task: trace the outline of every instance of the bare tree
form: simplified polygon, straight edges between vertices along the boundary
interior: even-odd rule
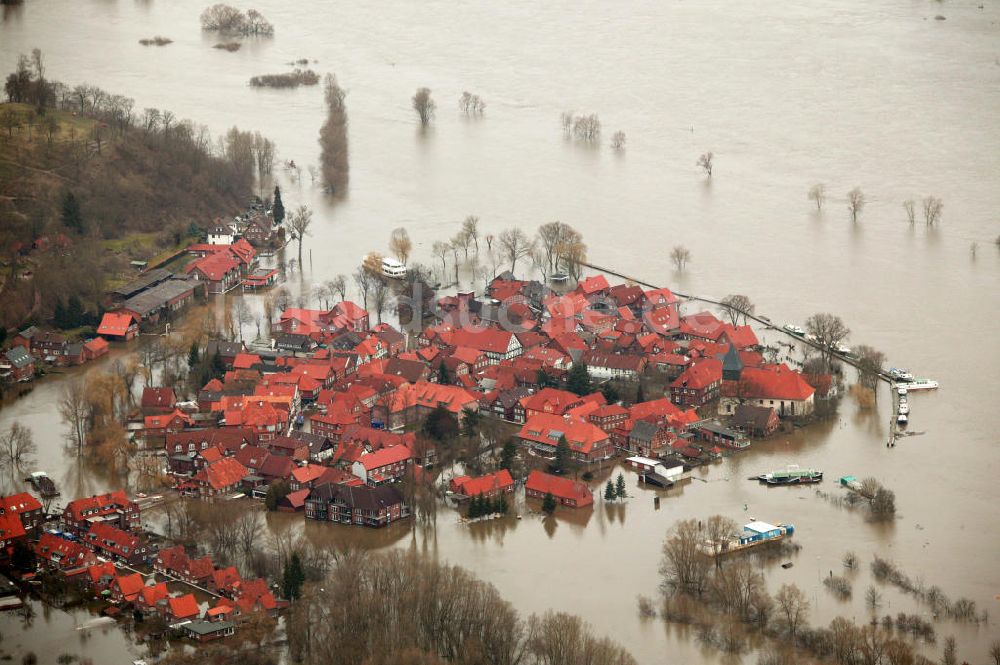
[[[374,286],[375,281],[379,279],[369,271],[363,267],[359,267],[353,274],[353,280],[360,296],[362,299],[362,305],[364,309],[368,310],[368,300]]]
[[[902,206],[903,206],[907,219],[907,220],[911,225],[915,223],[916,215],[916,209],[915,202],[911,199],[903,202]]]
[[[858,363],[857,367],[859,383],[872,391],[877,396],[877,387],[885,360],[885,354],[868,345],[859,345],[854,348],[854,352],[858,357]]]
[[[519,228],[514,227],[503,230],[500,234],[498,238],[502,252],[511,265],[510,271],[514,272],[518,259],[523,258],[529,255],[531,251],[533,243],[529,240],[524,232]]]
[[[573,111],[565,111],[561,113],[560,122],[563,131],[568,137],[572,132],[574,119],[574,115]]]
[[[847,205],[852,222],[856,223],[866,204],[866,199],[864,194],[860,188],[856,187],[847,194]]]
[[[424,87],[418,89],[412,99],[412,105],[417,114],[422,126],[426,127],[430,124],[433,118],[436,106],[431,96],[431,89]]]
[[[821,347],[820,351],[826,368],[830,369],[833,354],[837,346],[850,335],[850,330],[839,317],[828,313],[818,313],[809,317],[805,323],[805,328],[813,337],[816,343]]]
[[[727,296],[720,301],[726,310],[731,322],[733,326],[738,325],[740,316],[744,317],[742,322],[746,325],[748,316],[752,315],[755,310],[755,306],[747,295],[732,294]]]
[[[573,119],[573,136],[578,140],[593,142],[599,141],[601,133],[601,123],[597,114],[591,114],[584,116],[578,116]]]
[[[332,296],[334,294],[338,295],[341,301],[347,301],[347,282],[346,277],[342,274],[338,274],[331,280],[327,282]]]
[[[400,227],[393,230],[390,236],[389,247],[390,251],[401,263],[406,264],[412,250],[412,242],[405,228]]]
[[[678,272],[683,272],[687,264],[690,260],[691,254],[689,250],[683,246],[677,244],[671,251],[670,257],[675,267]]]
[[[710,151],[702,154],[697,160],[696,165],[704,171],[708,177],[712,177],[714,157],[714,153]]]
[[[304,236],[310,234],[309,229],[311,225],[313,213],[306,205],[300,205],[289,217],[288,223],[294,237],[298,242],[298,259],[300,266],[302,262],[302,248]]]
[[[555,221],[541,225],[538,230],[538,236],[541,246],[544,251],[550,272],[554,269],[557,259],[556,248],[563,242],[565,237],[570,233],[572,227],[559,221]]]
[[[91,406],[87,387],[83,379],[79,377],[65,382],[61,390],[58,405],[58,410],[63,422],[69,429],[69,440],[76,448],[77,454],[81,453],[89,430],[91,414]]]
[[[382,324],[382,315],[388,306],[391,295],[391,291],[386,280],[378,277],[374,277],[371,292],[373,307],[377,315],[377,320],[378,324]]]
[[[14,469],[19,469],[29,458],[37,453],[37,447],[34,441],[31,429],[15,421],[4,435],[0,436],[0,467],[8,466]]]
[[[339,85],[334,74],[329,74],[324,79],[325,99],[328,109],[327,118],[320,131],[319,142],[321,146],[320,166],[324,184],[329,192],[340,194],[346,188],[349,180],[348,120],[345,102],[346,93]]]
[[[677,523],[663,545],[660,571],[664,590],[681,592],[699,596],[703,594],[708,584],[711,560],[703,554],[701,547],[703,534],[696,520],[688,519]]]
[[[817,183],[810,188],[808,192],[808,199],[815,203],[817,211],[821,210],[826,198],[825,189],[825,185],[821,183]]]
[[[583,265],[586,261],[587,255],[587,247],[583,240],[581,233],[565,224],[560,240],[554,248],[556,260],[556,266],[566,272],[572,279],[577,280],[581,277]]]
[[[459,108],[468,116],[480,116],[485,112],[486,105],[479,95],[464,91],[459,100]]]
[[[943,203],[941,199],[932,196],[926,197],[922,200],[922,207],[926,225],[932,226],[940,220],[943,209]]]
[[[472,239],[465,231],[464,226],[451,239],[450,243],[457,254],[457,249],[462,249],[464,253],[464,258],[468,261],[468,254]]]
[[[238,328],[240,342],[244,342],[244,336],[243,331],[244,325],[251,323],[253,320],[253,313],[245,297],[238,296],[234,299],[233,308],[233,316],[234,322]]]
[[[727,553],[734,536],[738,531],[738,527],[735,521],[721,515],[712,515],[704,521],[704,541],[710,547],[717,569],[721,567],[722,556]]]
[[[432,245],[432,254],[441,260],[442,266],[442,277],[444,276],[446,268],[446,260],[448,253],[450,250],[449,244],[441,241],[435,241]]]
[[[970,244],[970,254],[972,259],[975,260],[977,254],[978,246],[978,242],[972,241]]]
[[[625,149],[627,140],[626,135],[623,131],[619,130],[614,133],[611,138],[611,147],[616,150],[621,151]]]
[[[810,604],[805,594],[794,584],[783,584],[775,596],[784,626],[790,635],[794,637],[799,629],[804,625],[807,619]]]
[[[989,655],[992,660],[994,665],[1000,665],[1000,640],[996,640],[991,643],[989,651]]]
[[[478,240],[479,236],[479,231],[478,226],[479,222],[479,218],[473,215],[469,215],[464,219],[462,227],[462,233],[470,240],[474,243],[476,253],[478,254],[479,250]]]

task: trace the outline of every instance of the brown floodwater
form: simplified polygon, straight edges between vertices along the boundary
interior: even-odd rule
[[[268,134],[303,171],[276,170],[288,208],[305,202],[317,211],[303,271],[288,282],[291,289],[308,295],[312,284],[354,269],[362,253],[385,248],[391,228],[405,226],[415,241],[415,260],[431,263],[430,244],[453,236],[466,214],[477,214],[488,232],[560,219],[583,231],[592,261],[686,292],[712,296],[745,292],[775,322],[800,322],[817,310],[838,313],[852,329],[849,344],[868,343],[886,352],[890,363],[942,382],[940,391],[912,396],[911,435],[887,450],[890,399],[883,388],[877,414],[861,413],[846,399],[837,420],[772,440],[703,470],[653,508],[653,492],[636,488],[627,503],[547,520],[530,516],[468,527],[442,508],[436,532],[399,525],[378,533],[295,523],[317,542],[348,540],[370,547],[412,547],[468,567],[491,582],[525,614],[550,608],[575,612],[630,648],[641,663],[723,663],[682,630],[637,617],[635,596],[655,593],[660,543],[675,520],[712,514],[795,523],[800,550],[790,570],[767,567],[770,587],[794,581],[810,593],[815,624],[839,614],[865,622],[864,597],[872,554],[890,555],[910,575],[941,586],[951,597],[969,596],[995,616],[987,626],[936,623],[939,639],[954,633],[963,659],[982,664],[1000,616],[1000,511],[996,481],[1000,465],[1000,417],[993,398],[1000,374],[1000,253],[993,242],[1000,230],[1000,7],[997,3],[825,0],[795,5],[723,2],[618,4],[596,3],[284,3],[270,0],[254,3],[277,27],[274,39],[251,40],[236,54],[210,48],[219,39],[199,32],[199,2],[79,2],[34,0],[0,14],[0,66],[9,72],[18,53],[43,48],[51,77],[73,84],[85,81],[134,97],[138,108],[162,106],[220,132],[233,124]],[[351,183],[347,197],[333,202],[311,181],[305,166],[318,163],[317,131],[324,118],[320,88],[274,91],[248,88],[250,76],[283,71],[299,57],[321,72],[334,71],[349,95]],[[886,526],[816,497],[813,489],[766,489],[745,478],[790,462],[824,469],[826,492],[841,474],[874,475],[896,492],[899,518]],[[62,429],[54,408],[59,381],[47,380],[24,398],[0,409],[0,428],[18,418],[33,428],[42,450],[38,464],[70,488],[96,492],[110,481],[62,454]],[[601,114],[606,145],[582,146],[562,138],[558,114],[570,109]],[[862,559],[851,601],[836,601],[820,583],[850,549]],[[944,218],[938,228],[906,225],[901,202],[929,195],[944,199]],[[430,130],[420,131],[408,100],[418,86],[430,86],[439,106]],[[474,121],[458,114],[457,99],[464,89],[484,97],[486,116]],[[857,225],[847,221],[845,193],[859,185],[870,201]],[[884,612],[927,612],[907,597],[886,588]],[[674,244],[686,244],[693,259],[683,275],[673,273],[667,255]],[[805,193],[814,182],[826,182],[829,199],[821,214],[812,209]],[[717,156],[710,181],[698,173],[694,160],[709,149]],[[606,138],[620,128],[629,136],[625,153],[610,151]],[[105,662],[123,662],[125,644],[120,640],[104,645]],[[157,33],[175,40],[164,48],[142,47],[137,40]],[[31,628],[17,638],[22,646],[46,639]],[[5,643],[16,629],[4,620]]]

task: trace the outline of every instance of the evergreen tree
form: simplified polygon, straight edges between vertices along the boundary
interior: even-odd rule
[[[556,501],[554,497],[551,493],[546,493],[541,506],[542,511],[548,514],[552,514],[555,510],[557,506]]]
[[[613,501],[616,497],[615,487],[610,479],[606,483],[604,494],[604,499],[607,501]]]
[[[616,479],[615,495],[619,498],[626,498],[627,496],[625,479],[622,473],[620,471]],[[610,479],[609,484],[610,486]]]
[[[66,309],[63,304],[61,299],[56,302],[53,315],[53,323],[57,328],[64,329],[69,327],[66,323],[67,319],[66,314]]]
[[[559,440],[556,448],[554,466],[558,472],[563,473],[568,470],[570,459],[570,450],[565,435],[562,435]]]
[[[640,379],[639,383],[636,396],[636,403],[642,403],[646,401],[645,394],[644,384]]]
[[[441,385],[450,385],[450,379],[445,365],[443,360],[439,366],[438,377],[438,383]]]
[[[501,493],[498,500],[497,505],[497,511],[502,515],[508,514],[509,510],[509,505],[503,493]]]
[[[61,219],[66,228],[79,234],[84,233],[84,222],[79,203],[72,191],[66,193],[63,201]]]
[[[276,225],[280,225],[283,221],[285,217],[285,211],[281,197],[280,187],[276,185],[274,192],[274,199],[272,209],[273,218]]]
[[[601,387],[601,392],[608,404],[616,403],[620,398],[619,392],[613,384],[610,381],[605,383]]]
[[[480,416],[478,409],[463,409],[462,416],[462,432],[464,436],[471,438],[477,436],[479,432]]]
[[[300,597],[302,587],[305,581],[305,573],[299,556],[297,552],[293,552],[288,562],[286,563],[283,576],[283,589],[285,597],[289,600],[295,600]]]
[[[539,387],[539,388],[554,387],[556,383],[552,376],[543,368],[537,369],[536,377],[536,381]]]
[[[74,294],[68,300],[66,311],[66,328],[76,328],[82,324],[84,316],[83,306],[78,296]]]
[[[191,221],[188,227],[187,232],[187,236],[190,238],[196,238],[200,239],[202,235],[202,231],[195,221]]]
[[[567,390],[577,395],[582,396],[590,394],[592,390],[590,379],[586,364],[581,361],[574,363],[567,375]]]
[[[213,355],[211,360],[210,371],[212,378],[221,378],[225,375],[226,367],[222,359],[221,355],[217,349]]]
[[[513,471],[513,466],[516,456],[516,445],[512,439],[508,439],[503,446],[500,457],[500,467],[509,471]]]
[[[191,344],[188,356],[188,367],[192,369],[198,366],[200,362],[200,351],[197,340],[193,340]]]
[[[459,427],[456,418],[445,407],[439,406],[434,408],[425,421],[423,427],[423,433],[439,442],[452,439],[458,434]]]

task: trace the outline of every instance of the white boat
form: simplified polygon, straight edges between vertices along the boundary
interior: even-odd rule
[[[786,331],[794,335],[801,337],[805,335],[805,330],[799,326],[790,324],[787,324],[782,328]]]
[[[907,402],[900,402],[898,409],[898,413],[901,415],[906,415],[910,412],[909,406]]]
[[[907,394],[907,388],[905,387],[901,387],[901,386],[896,388],[897,394],[899,396],[904,399]]]
[[[903,382],[912,382],[914,379],[913,375],[908,369],[902,368],[890,368],[889,373],[895,380]]]
[[[905,387],[908,391],[936,389],[939,387],[939,383],[936,381],[923,378],[916,378],[905,383]]]
[[[908,422],[908,416],[905,414],[901,413],[897,416],[896,421],[898,425],[906,425]]]
[[[833,350],[837,353],[843,355],[847,355],[852,353],[852,349],[848,346],[842,343],[837,344],[833,345]]]
[[[557,272],[550,276],[550,280],[556,282],[564,282],[569,279],[569,275],[565,273],[561,272]]]
[[[382,259],[382,275],[391,279],[405,279],[407,274],[407,269],[405,265],[394,259],[386,257]]]

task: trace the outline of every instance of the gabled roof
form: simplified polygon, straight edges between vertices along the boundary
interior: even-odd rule
[[[119,589],[125,599],[129,600],[133,599],[139,595],[145,585],[142,576],[136,572],[128,575],[116,577],[112,584]]]
[[[200,613],[198,604],[193,594],[189,593],[179,597],[168,599],[169,609],[170,615],[176,619],[197,618]]]
[[[185,273],[189,274],[196,270],[204,275],[209,281],[222,281],[227,274],[239,269],[240,261],[231,253],[227,252],[223,253],[221,252],[208,255],[191,263],[185,267]]]
[[[114,312],[106,312],[102,318],[102,320],[96,332],[101,335],[126,336],[129,327],[133,324],[134,318],[131,313],[122,311],[116,311]]]
[[[592,502],[592,494],[588,487],[581,482],[548,474],[534,469],[529,475],[525,485],[526,489],[545,494],[552,494],[555,498],[574,499],[578,504]]]
[[[0,514],[10,514],[19,515],[24,513],[43,509],[37,498],[26,492],[16,494],[4,497],[0,497]]]
[[[752,367],[744,368],[737,389],[737,396],[745,398],[757,398],[802,401],[806,400],[813,396],[815,390],[800,373],[791,370],[785,364],[779,365],[766,365],[760,368]]]
[[[561,438],[565,437],[568,446],[571,451],[589,455],[596,445],[608,442],[608,434],[592,423],[575,418],[565,418],[560,416],[545,414],[540,414],[528,418],[519,433],[519,437],[524,440],[556,448]]]
[[[408,461],[412,456],[410,449],[407,446],[401,445],[386,447],[374,452],[362,455],[359,461],[366,471],[371,471],[388,465]]]
[[[141,406],[144,408],[172,408],[177,401],[174,389],[170,387],[144,387],[141,399]]]
[[[219,490],[230,487],[238,483],[249,474],[247,468],[233,457],[224,457],[201,470],[195,476],[196,480],[205,482],[214,490]]]
[[[5,356],[13,367],[20,369],[29,365],[34,362],[34,358],[23,346],[15,346],[5,352]]]
[[[701,359],[689,367],[670,385],[674,388],[684,388],[698,390],[706,388],[716,382],[721,381],[722,375],[722,361],[713,358]]]
[[[498,490],[503,490],[513,486],[514,482],[508,470],[502,469],[494,473],[472,478],[466,477],[453,481],[458,490],[458,492],[467,496],[474,496]]]

